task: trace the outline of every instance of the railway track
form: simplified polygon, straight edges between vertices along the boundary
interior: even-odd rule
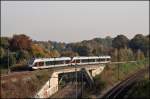
[[[26,68],[25,70],[21,70],[13,71],[11,73],[3,75],[3,74],[0,75],[1,79],[3,77],[6,77],[17,74],[22,74],[31,72],[33,71],[31,71]],[[115,64],[124,63],[128,63],[125,61],[121,62],[110,62],[110,64]],[[67,66],[63,66],[62,68],[69,67]],[[127,61],[130,62],[137,62],[135,61]],[[60,67],[55,67],[55,69],[59,68]]]
[[[133,74],[124,80],[122,81],[110,90],[101,98],[108,99],[119,99],[123,98],[124,95],[135,82],[136,84],[136,80],[137,81],[142,77],[143,77],[146,72],[148,72],[148,68],[143,68],[145,69],[142,69]]]

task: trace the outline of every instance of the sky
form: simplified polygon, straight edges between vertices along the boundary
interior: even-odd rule
[[[34,40],[39,40],[43,41],[52,40],[50,41],[66,42],[66,43],[92,39],[96,37],[100,37],[103,38],[107,36],[115,37],[120,34],[126,35],[129,39],[133,37],[137,34],[141,34],[145,35],[149,34],[149,1],[1,1],[1,36],[6,36],[11,37],[15,34],[25,34],[29,36]]]

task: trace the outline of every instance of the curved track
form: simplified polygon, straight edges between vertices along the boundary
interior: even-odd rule
[[[102,98],[107,99],[121,99],[124,95],[134,83],[142,77],[143,77],[146,72],[148,72],[148,68],[144,68],[146,69],[142,69],[138,71],[129,77],[122,81],[117,85],[114,87],[103,96]]]

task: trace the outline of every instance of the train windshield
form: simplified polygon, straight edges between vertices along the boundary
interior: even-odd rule
[[[31,65],[33,64],[34,60],[35,59],[30,59],[32,60],[29,60],[28,64]]]

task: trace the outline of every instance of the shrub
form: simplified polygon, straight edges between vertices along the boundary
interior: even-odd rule
[[[101,79],[100,75],[98,75],[94,77],[94,82],[96,90],[95,89],[96,93],[98,91],[100,91],[105,88],[106,84],[106,82]]]

